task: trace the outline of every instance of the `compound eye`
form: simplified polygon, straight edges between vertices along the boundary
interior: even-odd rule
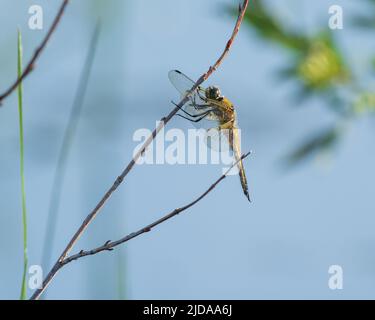
[[[207,89],[206,94],[210,99],[217,99],[221,97],[221,93],[219,88],[214,86],[212,86]]]
[[[215,98],[219,98],[221,95],[219,88],[215,87],[213,90],[213,94]]]

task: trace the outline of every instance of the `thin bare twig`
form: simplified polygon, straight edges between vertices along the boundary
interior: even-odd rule
[[[116,241],[108,241],[101,246],[87,251],[82,250],[78,253],[70,256],[66,258],[60,263],[60,268],[67,264],[73,261],[90,255],[94,255],[101,252],[106,251],[110,251],[114,248],[132,239],[150,231],[155,227],[160,224],[172,218],[186,210],[196,204],[211,192],[220,182],[226,178],[228,174],[234,166],[236,166],[238,162],[246,158],[250,153],[249,152],[241,156],[241,158],[234,162],[230,168],[218,179],[203,193],[198,197],[194,200],[188,204],[182,207],[175,209],[161,218],[138,230]]]
[[[190,95],[218,68],[229,51],[237,34],[243,20],[248,4],[249,0],[244,0],[242,5],[239,6],[239,14],[232,34],[226,45],[224,51],[214,65],[209,67],[208,71],[201,76],[188,93],[167,116],[161,119],[158,125],[144,143],[137,153],[133,157],[127,166],[104,195],[93,210],[87,216],[73,236],[66,247],[61,254],[43,282],[42,288],[36,290],[30,299],[38,299],[54,277],[60,268],[62,263],[72,249],[75,244],[89,225],[94,219],[101,209],[123,181],[124,179],[145,152],[157,135],[188,100]]]
[[[29,74],[34,68],[36,60],[38,59],[50,39],[52,34],[56,29],[67,5],[70,0],[64,0],[62,3],[60,8],[48,32],[39,47],[37,47],[31,59],[24,70],[21,76],[17,78],[15,82],[2,94],[0,96],[0,106],[2,105],[2,101],[12,93],[18,86]]]

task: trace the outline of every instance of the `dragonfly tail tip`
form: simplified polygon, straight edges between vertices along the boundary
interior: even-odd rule
[[[245,195],[249,202],[252,203],[252,201],[248,192],[245,192]]]

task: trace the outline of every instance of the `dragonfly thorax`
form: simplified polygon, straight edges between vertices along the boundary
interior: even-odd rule
[[[216,99],[222,98],[221,92],[219,88],[215,86],[211,86],[207,88],[206,87],[205,94],[208,99],[209,99],[218,100]]]

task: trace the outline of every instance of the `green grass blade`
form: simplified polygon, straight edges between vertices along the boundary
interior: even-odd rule
[[[20,150],[20,172],[21,182],[22,204],[22,213],[23,235],[23,260],[24,258],[23,272],[20,299],[25,300],[27,297],[27,292],[26,279],[28,263],[27,244],[27,221],[26,198],[25,186],[24,163],[24,141],[23,118],[23,87],[21,81],[18,87],[18,100],[19,122],[19,128]],[[21,33],[18,29],[18,77],[21,77],[22,73],[22,40]]]

